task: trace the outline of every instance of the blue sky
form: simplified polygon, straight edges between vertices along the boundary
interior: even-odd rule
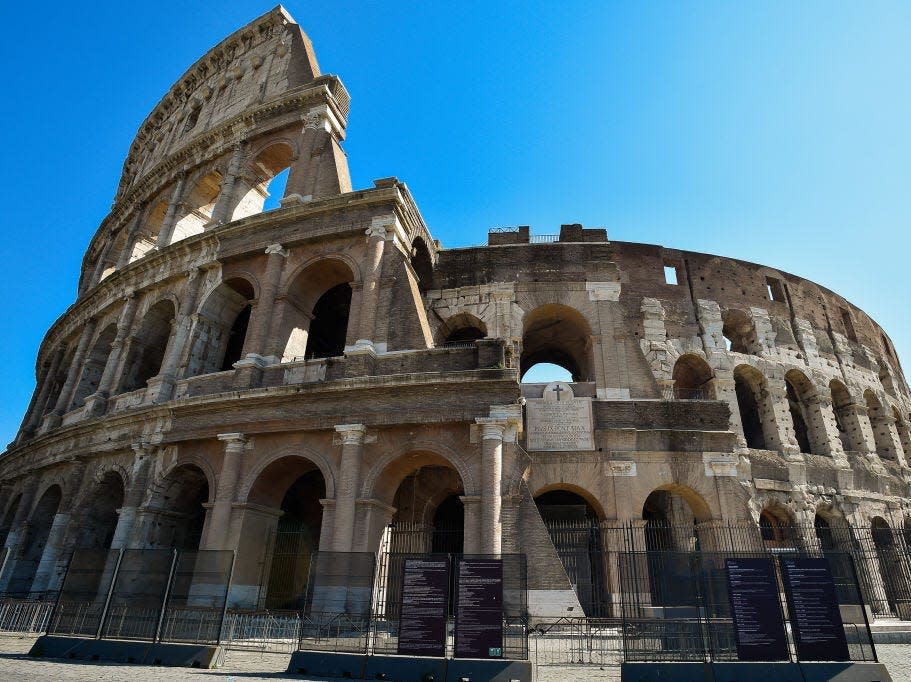
[[[370,187],[374,178],[395,175],[409,185],[433,234],[448,247],[483,243],[490,226],[529,224],[536,233],[555,233],[562,222],[607,227],[611,239],[655,243],[753,260],[809,278],[840,293],[872,315],[888,331],[907,366],[911,359],[909,220],[911,198],[911,2],[666,2],[454,3],[402,2],[289,2],[285,5],[313,40],[323,72],[339,74],[353,97],[346,146],[355,187]],[[39,11],[18,2],[0,6],[5,103],[0,112],[4,154],[0,163],[4,214],[0,256],[6,269],[7,307],[2,336],[7,368],[0,392],[0,446],[12,440],[33,389],[35,353],[47,327],[73,302],[81,258],[91,236],[110,207],[126,150],[141,121],[175,80],[212,45],[273,5],[253,2],[164,2],[43,4]]]

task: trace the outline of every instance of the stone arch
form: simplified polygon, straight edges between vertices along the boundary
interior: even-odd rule
[[[290,361],[297,357],[330,357],[341,354],[347,344],[352,292],[351,284],[355,281],[355,272],[344,259],[331,256],[312,261],[296,273],[288,284],[279,337],[285,340],[282,361]]]
[[[448,345],[469,342],[487,337],[487,325],[476,316],[463,311],[444,320],[437,332],[437,345]]]
[[[576,309],[560,304],[551,303],[539,306],[526,314],[523,321],[522,353],[520,360],[520,374],[524,375],[534,364],[545,363],[557,365],[569,371],[574,381],[593,381],[594,373],[591,344],[591,326],[585,316]]]
[[[796,531],[794,518],[791,512],[775,501],[766,505],[760,513],[758,524],[763,542],[766,548],[797,548],[800,538]]]
[[[151,202],[142,222],[143,226],[131,245],[127,243],[125,247],[130,249],[130,253],[126,255],[125,263],[129,264],[141,258],[155,248],[157,244],[157,240],[165,221],[168,212],[169,200],[161,196]]]
[[[877,454],[884,459],[895,460],[897,456],[894,442],[891,436],[891,426],[882,402],[872,390],[868,389],[863,393],[868,416],[872,430]]]
[[[165,355],[177,309],[171,298],[164,298],[148,308],[136,333],[131,340],[128,356],[120,384],[119,393],[130,392],[144,387],[147,381],[159,374]]]
[[[420,291],[423,293],[433,286],[433,263],[429,248],[422,237],[418,236],[412,240],[410,262],[413,270],[417,278]]]
[[[704,358],[692,353],[686,353],[678,358],[674,365],[672,375],[674,382],[674,397],[680,399],[715,399],[715,392],[713,384],[714,373]]]
[[[544,485],[534,492],[533,497],[537,502],[538,498],[553,492],[565,492],[570,493],[584,501],[594,514],[599,521],[606,520],[606,515],[602,503],[596,496],[583,486],[571,483],[565,483],[561,482]]]
[[[273,139],[254,152],[245,172],[237,178],[234,194],[237,199],[230,218],[231,222],[262,212],[269,193],[268,188],[278,176],[286,177],[296,155],[294,145],[283,139]]]
[[[193,551],[199,548],[206,521],[206,505],[210,503],[215,490],[210,466],[206,470],[194,461],[184,459],[174,464],[167,472],[162,474],[150,488],[145,513],[150,522],[147,527],[144,546],[152,548],[173,548]]]
[[[206,172],[200,172],[192,183],[188,182],[189,191],[185,193],[180,202],[182,207],[176,217],[168,244],[171,244],[203,232],[210,220],[223,182],[223,175],[221,171],[213,169]]]
[[[116,323],[112,323],[101,329],[85,358],[82,369],[82,375],[73,396],[72,407],[77,408],[83,405],[86,398],[96,392],[113,346],[117,333]]]
[[[642,517],[646,521],[646,509],[652,507],[652,511],[664,511],[666,522],[672,525],[683,525],[695,522],[699,523],[713,520],[713,513],[707,500],[697,491],[692,487],[676,483],[668,483],[653,488],[644,501],[642,508]],[[649,500],[657,493],[665,493],[685,503],[686,508],[679,505],[669,506],[670,500],[665,499],[662,503],[655,499]],[[689,512],[689,517],[686,513],[687,508]]]
[[[27,595],[30,593],[44,550],[49,538],[55,517],[59,511],[63,497],[63,490],[59,484],[51,483],[44,490],[30,512],[23,542],[21,555],[16,559],[7,588],[8,593]]]
[[[775,443],[777,438],[769,438],[771,429],[767,424],[769,419],[766,413],[768,399],[765,378],[760,371],[749,365],[738,365],[733,372],[737,401],[744,437],[749,448],[758,449],[767,449]]]
[[[411,454],[432,453],[434,457],[434,462],[453,468],[458,473],[467,496],[476,496],[480,494],[480,490],[474,478],[472,471],[472,462],[469,457],[442,443],[435,441],[421,439],[412,441],[395,450],[388,450],[378,457],[364,475],[360,491],[360,497],[364,499],[377,499],[384,502],[382,497],[376,497],[376,493],[382,486],[380,479],[389,467],[395,462],[402,459]]]
[[[253,285],[244,277],[231,277],[219,284],[207,294],[197,314],[190,354],[185,373],[187,377],[232,369],[234,363],[241,359],[255,293]]]
[[[790,369],[785,375],[786,394],[791,418],[797,442],[802,452],[821,455],[827,454],[831,451],[827,441],[827,434],[817,389],[804,373],[798,369]]]
[[[731,352],[736,352],[745,354],[758,355],[761,347],[759,341],[755,325],[751,316],[742,310],[734,309],[728,309],[722,313],[722,333]]]
[[[243,501],[249,501],[252,488],[267,467],[280,460],[291,457],[299,458],[313,463],[320,472],[325,482],[327,498],[335,498],[335,472],[328,459],[320,451],[302,446],[286,446],[277,450],[258,460],[254,466],[245,475],[237,490],[237,499]]]
[[[118,470],[110,469],[95,478],[94,484],[88,494],[83,497],[81,504],[74,514],[77,526],[74,549],[110,549],[119,517],[119,510],[123,505],[126,487],[126,480]]]

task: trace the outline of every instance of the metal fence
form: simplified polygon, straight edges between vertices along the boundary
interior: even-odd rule
[[[53,602],[15,599],[0,602],[0,631],[28,633],[37,633],[46,631],[54,605]]]

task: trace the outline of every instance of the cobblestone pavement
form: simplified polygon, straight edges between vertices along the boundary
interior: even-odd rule
[[[0,634],[0,681],[54,682],[89,681],[96,682],[174,682],[188,680],[192,682],[263,682],[279,679],[320,682],[311,678],[287,675],[283,672],[288,660],[288,654],[267,654],[233,651],[228,652],[224,668],[217,670],[200,670],[100,663],[84,663],[31,659],[26,655],[36,637],[5,634]],[[599,668],[595,666],[538,666],[537,671],[537,682],[583,681],[604,682],[620,682],[619,667]],[[878,658],[887,666],[894,682],[911,682],[911,644],[877,645]]]

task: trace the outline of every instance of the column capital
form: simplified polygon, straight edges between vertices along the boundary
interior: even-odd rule
[[[148,442],[144,441],[142,441],[135,443],[131,444],[131,447],[137,456],[141,456],[140,457],[152,454],[156,446]]]
[[[365,443],[367,429],[365,424],[342,424],[334,427],[339,436],[337,443],[343,445],[361,445]]]
[[[245,434],[238,432],[227,433],[217,434],[217,439],[226,443],[226,450],[238,449],[242,449],[247,445],[248,440]]]
[[[268,255],[278,255],[282,257],[289,257],[289,250],[282,245],[278,243],[274,243],[266,247],[266,248],[264,253]]]
[[[488,418],[476,418],[475,421],[480,427],[481,433],[481,438],[485,440],[503,440],[508,423],[506,419],[486,417]]]

